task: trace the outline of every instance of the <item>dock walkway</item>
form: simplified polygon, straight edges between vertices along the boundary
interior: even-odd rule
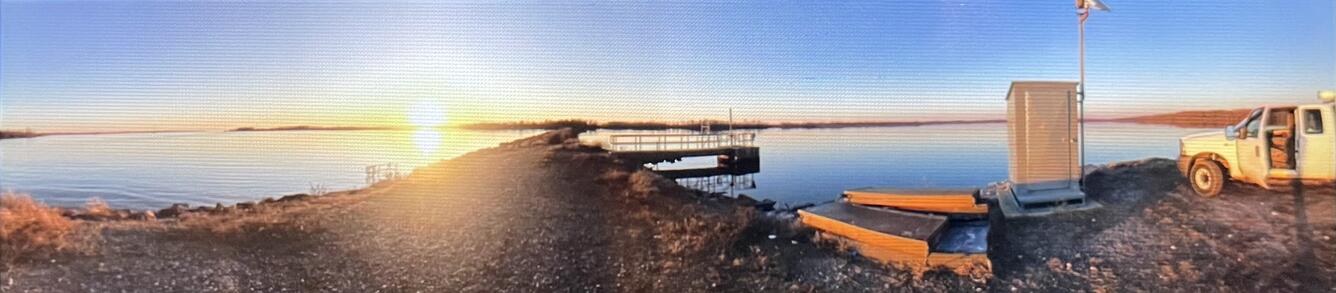
[[[609,151],[621,159],[644,163],[675,162],[687,157],[716,156],[725,156],[733,162],[759,161],[759,147],[755,146],[756,133],[747,132],[724,132],[720,133],[647,134],[634,134],[612,135],[609,140]]]

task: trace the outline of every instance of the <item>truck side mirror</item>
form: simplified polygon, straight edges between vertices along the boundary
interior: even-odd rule
[[[1230,125],[1232,126],[1227,126],[1225,130],[1225,137],[1230,140],[1234,140],[1239,138],[1239,134],[1238,129],[1234,126]]]

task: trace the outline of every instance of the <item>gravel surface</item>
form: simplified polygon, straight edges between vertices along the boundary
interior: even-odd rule
[[[1100,169],[1089,176],[1088,196],[1103,204],[1103,208],[1087,212],[1057,215],[1043,218],[994,221],[995,239],[990,240],[996,277],[991,283],[993,289],[1002,291],[1069,290],[1094,291],[1283,291],[1331,292],[1336,290],[1336,195],[1331,186],[1314,186],[1269,192],[1246,184],[1230,184],[1220,198],[1210,199],[1197,197],[1187,186],[1171,159],[1151,159],[1143,161],[1120,163]]]

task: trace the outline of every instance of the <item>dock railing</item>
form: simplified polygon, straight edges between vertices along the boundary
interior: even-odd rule
[[[756,133],[750,132],[729,132],[727,133],[692,134],[633,134],[611,135],[609,141],[610,150],[615,152],[620,151],[671,151],[743,147],[754,146]]]
[[[364,168],[366,177],[365,178],[365,183],[367,186],[371,186],[383,181],[397,180],[407,176],[408,174],[400,171],[397,163],[385,163],[383,164],[369,165]]]

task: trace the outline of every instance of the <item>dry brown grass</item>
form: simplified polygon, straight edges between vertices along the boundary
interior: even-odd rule
[[[98,198],[91,198],[85,205],[85,215],[92,217],[105,218],[114,216],[114,212],[106,202]]]
[[[632,195],[638,198],[643,198],[660,192],[660,185],[665,183],[660,181],[667,180],[651,171],[643,169],[640,169],[631,174],[628,179],[629,183],[629,189]]]
[[[330,192],[323,196],[309,196],[291,200],[256,205],[245,210],[234,206],[215,209],[211,212],[193,212],[180,216],[179,225],[187,230],[221,238],[244,239],[255,236],[256,232],[290,229],[303,230],[300,222],[303,218],[325,213],[336,213],[369,197],[386,192],[389,188],[373,188],[363,190]]]
[[[730,220],[727,216],[706,217],[691,215],[686,216],[679,219],[664,219],[660,227],[662,235],[667,235],[663,240],[667,252],[671,255],[677,255],[704,252],[702,251],[717,252],[722,250],[735,241],[745,224],[745,220],[752,215],[744,213],[740,213]]]
[[[0,264],[7,264],[18,260],[31,258],[72,249],[75,245],[72,235],[75,227],[75,223],[60,214],[58,209],[52,208],[34,200],[26,195],[9,192],[0,194]]]

